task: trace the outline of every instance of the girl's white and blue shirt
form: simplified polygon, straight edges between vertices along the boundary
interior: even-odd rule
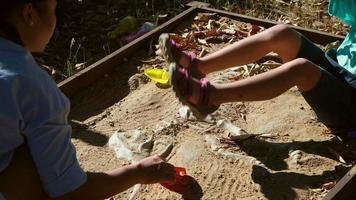
[[[337,60],[339,64],[350,72],[354,75],[356,75],[356,0],[330,0],[329,5],[329,14],[337,17],[350,26],[350,30],[343,42],[337,50]]]
[[[59,89],[53,79],[43,70],[38,65],[30,53],[23,47],[0,37],[0,172],[4,170],[11,162],[13,153],[15,149],[26,142],[30,150],[42,182],[44,188],[52,198],[57,197],[74,190],[86,182],[86,174],[80,166],[76,156],[76,152],[75,148],[71,142],[72,129],[67,120],[70,108],[70,102]]]

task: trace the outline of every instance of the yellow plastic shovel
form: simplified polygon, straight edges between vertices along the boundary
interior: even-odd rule
[[[169,83],[169,74],[166,70],[162,69],[153,68],[149,68],[144,71],[145,75],[155,82],[163,85],[167,86],[171,85]]]

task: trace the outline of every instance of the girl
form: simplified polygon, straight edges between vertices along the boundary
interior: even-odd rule
[[[178,98],[185,104],[187,104],[198,118],[202,119],[217,109],[221,103],[240,101],[254,101],[271,99],[283,93],[292,87],[297,86],[305,99],[316,113],[321,122],[330,128],[340,130],[356,130],[356,19],[356,1],[352,0],[343,1],[331,0],[328,11],[353,27],[338,50],[332,50],[325,53],[305,37],[285,25],[278,25],[258,34],[239,41],[225,48],[200,59],[192,53],[182,52],[174,41],[170,40],[167,34],[161,35],[159,41],[161,49],[168,62],[173,62],[170,68],[171,82]],[[229,84],[210,84],[204,76],[209,73],[234,66],[247,64],[255,61],[272,51],[278,53],[284,62],[280,67],[252,77]]]
[[[56,23],[55,11],[56,7],[56,0],[1,0],[0,5],[0,136],[0,198],[11,199],[46,199],[50,198],[71,199],[104,199],[125,190],[138,183],[144,183],[148,184],[160,182],[171,182],[175,180],[174,167],[158,156],[153,156],[131,165],[112,170],[107,172],[93,173],[84,172],[81,168],[76,157],[75,149],[71,141],[71,128],[68,124],[69,101],[60,91],[50,76],[37,65],[30,53],[34,52],[43,51],[52,36]]]

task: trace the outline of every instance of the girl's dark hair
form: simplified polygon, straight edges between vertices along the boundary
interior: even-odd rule
[[[13,24],[8,20],[10,15],[15,12],[20,12],[24,5],[28,3],[32,3],[36,9],[39,9],[40,5],[41,2],[45,2],[47,0],[0,0],[0,32],[5,35],[3,36],[6,38],[18,44],[23,45],[23,43],[18,32]]]

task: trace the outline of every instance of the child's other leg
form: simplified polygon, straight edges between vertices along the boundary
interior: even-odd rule
[[[257,34],[239,41],[231,45],[200,59],[198,59],[197,64],[198,68],[202,73],[207,74],[211,72],[224,69],[235,66],[247,64],[256,61],[267,54],[271,52],[275,52],[282,58],[283,62],[287,62],[295,59],[300,49],[301,45],[301,35],[297,32],[285,25],[277,25]]]
[[[22,145],[15,150],[12,161],[8,167],[4,171],[0,173],[0,191],[4,196],[7,200],[16,199],[23,199],[34,200],[49,199],[49,198],[44,191],[41,184],[40,179],[33,161],[29,150],[26,145]]]
[[[270,52],[276,52],[282,58],[283,62],[287,62],[296,58],[301,46],[302,35],[285,25],[280,24],[275,26],[257,34],[239,41],[207,56],[202,58],[198,58],[190,52],[183,52],[176,43],[169,39],[169,34],[161,34],[159,41],[161,51],[168,62],[175,62],[181,66],[188,69],[193,77],[200,79],[210,72],[216,71],[232,67],[234,66],[247,64],[256,61]]]
[[[294,86],[296,86],[303,92],[311,90],[319,81],[321,74],[321,68],[309,61],[303,58],[299,58],[283,64],[279,67],[264,73],[228,84],[213,84],[210,89],[209,105],[218,105],[229,102],[246,101],[254,101],[271,99],[278,96]],[[200,84],[198,80],[192,78],[192,94],[188,99],[191,103],[196,104],[198,103],[200,95]]]
[[[267,72],[232,83],[227,84],[215,85],[212,88],[210,100],[212,105],[217,105],[228,102],[243,101],[250,101],[267,100],[278,96],[294,86],[298,87],[300,91],[305,92],[313,89],[320,79],[321,73],[321,68],[309,61],[303,58],[299,58],[284,64],[277,68],[271,70]]]

